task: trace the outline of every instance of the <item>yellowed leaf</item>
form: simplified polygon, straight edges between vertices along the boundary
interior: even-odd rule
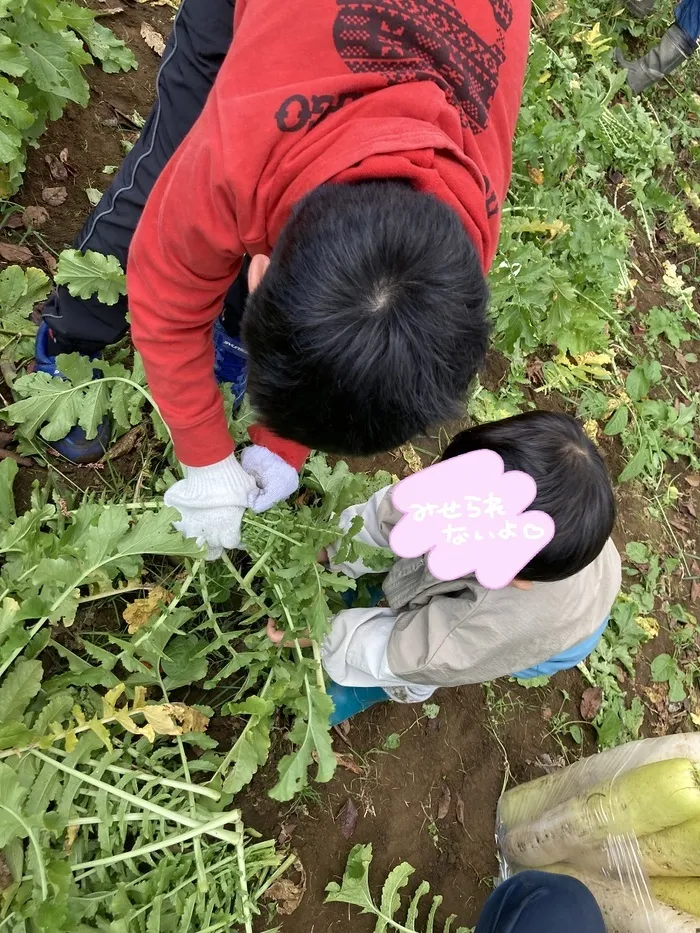
[[[536,167],[530,166],[528,169],[528,174],[532,182],[537,185],[542,185],[544,182],[544,174],[540,169]]]
[[[588,419],[584,424],[584,431],[587,437],[596,444],[598,438],[599,428],[597,421],[594,419]]]
[[[191,707],[180,703],[170,703],[145,706],[141,710],[149,725],[160,735],[179,735],[191,732],[205,732],[209,722],[208,718]]]
[[[65,741],[65,748],[66,752],[70,754],[74,750],[77,745],[77,738],[75,732],[72,730],[66,732],[64,739]]]
[[[542,233],[547,234],[549,240],[553,239],[557,236],[570,231],[570,225],[565,223],[560,218],[553,221],[527,221],[515,224],[515,229],[521,232]]]
[[[679,235],[682,241],[687,244],[695,246],[700,246],[700,234],[694,228],[691,221],[686,212],[681,210],[672,218],[672,227],[675,233]]]
[[[125,691],[125,684],[119,683],[118,685],[108,691],[106,695],[103,698],[103,704],[111,710],[115,707],[117,701]],[[105,715],[109,715],[109,713],[105,713]]]
[[[72,714],[79,726],[80,725],[84,725],[86,720],[84,715],[80,707],[77,704],[72,707]]]
[[[162,604],[168,604],[172,599],[172,594],[160,586],[154,586],[146,597],[137,599],[127,606],[123,613],[123,617],[128,626],[128,634],[133,634],[146,624],[159,609]]]
[[[411,443],[406,443],[399,448],[399,451],[412,473],[419,472],[423,467],[422,460]]]
[[[140,30],[140,34],[146,43],[158,56],[162,56],[165,49],[165,40],[161,34],[146,22],[142,22]]]
[[[575,362],[580,365],[587,365],[602,366],[609,365],[612,361],[612,356],[607,353],[596,353],[592,351],[574,357]]]
[[[66,837],[64,841],[64,850],[65,854],[69,854],[78,835],[80,827],[74,824],[69,824],[66,829]]]
[[[582,43],[593,57],[596,57],[597,53],[604,51],[611,47],[614,40],[610,37],[602,37],[600,31],[600,24],[596,23],[590,30],[584,30],[571,36],[572,41],[578,42]]]
[[[104,724],[96,718],[94,718],[85,723],[89,728],[104,744],[108,751],[112,751],[112,743],[108,732]]]
[[[134,688],[134,696],[133,705],[134,709],[144,706],[146,702],[147,688],[143,686],[138,686]]]
[[[127,731],[135,735],[143,734],[143,729],[136,724],[126,708],[119,709],[113,709],[111,714],[116,721]]]
[[[637,616],[635,620],[636,624],[647,634],[649,640],[657,637],[659,633],[659,624],[655,618],[646,616]]]

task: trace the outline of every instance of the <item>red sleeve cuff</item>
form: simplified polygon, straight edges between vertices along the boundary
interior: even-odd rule
[[[250,439],[255,444],[266,448],[281,458],[299,472],[310,452],[309,448],[295,442],[279,437],[268,429],[261,425],[252,425],[249,430]]]
[[[194,467],[208,466],[219,462],[229,456],[235,450],[235,445],[230,434],[223,406],[218,406],[216,411],[202,423],[185,428],[171,429],[175,453],[181,463],[187,466]]]

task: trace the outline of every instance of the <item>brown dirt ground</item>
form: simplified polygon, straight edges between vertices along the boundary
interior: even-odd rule
[[[493,825],[498,797],[509,776],[519,782],[542,774],[545,763],[565,752],[572,757],[577,754],[570,742],[553,735],[552,718],[562,707],[577,721],[582,684],[575,672],[558,676],[547,689],[526,691],[507,682],[497,684],[489,707],[481,686],[439,692],[435,699],[441,709],[435,721],[421,718],[420,709],[386,703],[353,720],[346,735],[334,737],[335,751],[350,756],[362,771],[359,775],[341,767],[329,785],[314,785],[313,793],[282,807],[265,796],[273,763],[241,797],[248,822],[266,837],[278,838],[284,829],[305,868],[307,892],[296,912],[281,919],[284,933],[322,933],[352,929],[361,933],[373,929],[373,920],[336,905],[322,906],[324,885],[340,876],[349,848],[357,842],[373,842],[375,855],[373,877],[379,882],[398,861],[407,860],[416,868],[415,879],[426,879],[444,898],[446,911],[458,913],[461,923],[474,924],[497,871]],[[103,189],[109,184],[102,166],[119,163],[122,156],[120,138],[134,132],[125,115],[149,112],[159,60],[139,36],[143,19],[167,36],[173,12],[167,7],[142,6],[126,0],[124,11],[106,21],[127,42],[139,59],[139,70],[125,75],[106,75],[96,68],[86,70],[94,95],[87,111],[71,105],[63,119],[51,127],[30,159],[25,185],[15,200],[24,205],[42,204],[41,190],[52,182],[45,156],[68,148],[72,175],[68,183],[69,196],[62,208],[50,208],[50,219],[40,233],[54,251],[70,243],[90,210],[84,190],[89,185]],[[619,489],[620,513],[618,541],[651,539],[657,549],[668,551],[676,545],[649,515],[646,501],[632,485]],[[356,469],[384,468],[403,476],[409,470],[400,453],[350,463]],[[427,464],[463,424],[452,424],[431,438],[417,439]],[[344,835],[339,813],[350,798],[359,813],[353,833]],[[505,361],[493,354],[485,378],[493,389],[505,372]],[[676,598],[690,606],[690,581],[669,582]],[[212,732],[225,743],[236,724],[220,719],[212,723]],[[700,554],[694,529],[681,535],[688,555]],[[640,295],[640,303],[654,304],[653,283],[660,271],[650,263],[648,296]],[[685,502],[700,509],[700,495],[678,483]],[[393,751],[382,748],[388,735],[401,734],[400,744]],[[614,470],[620,454],[612,443],[604,449]],[[27,471],[23,485],[25,496],[32,478],[44,478],[45,471]],[[85,472],[67,470],[72,481],[84,485]],[[128,459],[119,469],[127,474],[138,466]],[[447,800],[446,788],[451,796],[447,813],[438,820]],[[121,129],[107,124],[117,116],[122,122]],[[587,729],[586,748],[592,751],[592,737]],[[659,726],[652,715],[649,731]],[[697,385],[698,372],[688,374]]]

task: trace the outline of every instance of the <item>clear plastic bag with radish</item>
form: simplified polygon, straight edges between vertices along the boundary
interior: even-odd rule
[[[502,880],[522,870],[535,869],[577,877],[589,887],[599,903],[609,933],[700,933],[700,734],[685,734],[639,741],[584,759],[566,768],[505,792],[498,805],[497,832]]]

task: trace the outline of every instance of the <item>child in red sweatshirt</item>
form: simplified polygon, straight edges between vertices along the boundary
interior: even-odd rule
[[[230,0],[183,0],[158,76],[158,100],[139,140],[75,244],[127,260],[127,287],[134,344],[142,355],[151,390],[171,431],[185,475],[165,496],[182,514],[182,532],[208,544],[211,557],[239,543],[244,508],[264,509],[294,492],[299,468],[311,446],[330,452],[365,454],[389,448],[454,413],[484,357],[488,335],[485,275],[494,256],[511,166],[511,150],[528,48],[529,0],[237,0],[234,11]],[[76,299],[61,289],[47,304],[37,352],[40,367],[50,368],[56,353],[77,349],[93,355],[125,332],[125,304],[112,308]],[[238,463],[214,373],[247,388],[260,421]],[[66,454],[91,446],[74,431],[66,440]]]

